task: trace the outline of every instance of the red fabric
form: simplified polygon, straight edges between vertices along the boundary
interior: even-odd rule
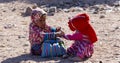
[[[90,39],[92,43],[93,43],[97,41],[97,37],[95,31],[94,30],[89,23],[89,16],[86,14],[79,14],[76,16],[68,22],[69,26],[72,31],[77,30],[84,34],[85,36],[86,34],[89,38],[89,41]]]

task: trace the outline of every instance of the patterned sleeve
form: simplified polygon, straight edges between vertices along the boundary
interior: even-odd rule
[[[69,40],[79,40],[83,39],[83,37],[81,33],[75,33],[71,35],[70,34],[62,36],[66,39]]]
[[[45,35],[44,36],[44,40],[46,40],[55,39],[56,37],[56,28],[52,28],[51,26],[50,31],[51,32],[45,32],[47,33],[42,32],[41,34]]]
[[[31,44],[40,44],[43,40],[43,38],[37,30],[37,27],[36,27],[31,24],[29,27],[29,40]]]

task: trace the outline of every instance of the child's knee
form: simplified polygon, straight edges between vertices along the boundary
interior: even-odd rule
[[[41,55],[41,48],[40,44],[36,44],[32,46],[31,49],[31,54],[34,55]]]

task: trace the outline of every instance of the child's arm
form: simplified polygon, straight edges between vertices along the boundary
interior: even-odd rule
[[[81,33],[75,33],[71,35],[67,34],[69,35],[64,35],[63,37],[68,40],[81,40],[83,37]]]
[[[53,39],[57,38],[56,37],[55,33],[53,32],[47,32],[49,33],[45,32],[40,32],[40,35],[41,33],[44,37],[44,40]]]
[[[49,25],[50,32],[40,32],[40,35],[41,33],[44,37],[44,41],[45,40],[55,39],[56,38],[58,33],[56,32],[56,28],[50,27]]]
[[[41,37],[40,34],[38,31],[36,31],[35,27],[31,24],[29,28],[29,40],[31,44],[41,44],[39,43],[43,41],[42,35]]]

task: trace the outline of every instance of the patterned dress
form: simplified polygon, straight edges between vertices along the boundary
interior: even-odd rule
[[[37,26],[33,23],[31,23],[29,27],[29,39],[31,46],[31,53],[34,55],[40,55],[42,51],[41,50],[41,45],[44,40],[49,39],[54,39],[55,38],[55,34],[50,32],[56,31],[54,30],[56,29],[49,26],[47,26],[46,24],[45,29],[43,29]]]
[[[76,31],[73,35],[69,35],[69,34],[64,36],[65,39],[70,40],[75,40],[73,44],[68,48],[67,49],[67,53],[70,55],[72,55],[80,57],[82,59],[86,57],[90,57],[93,53],[93,44],[89,42],[91,41],[89,41],[87,36],[81,34],[80,32]]]

